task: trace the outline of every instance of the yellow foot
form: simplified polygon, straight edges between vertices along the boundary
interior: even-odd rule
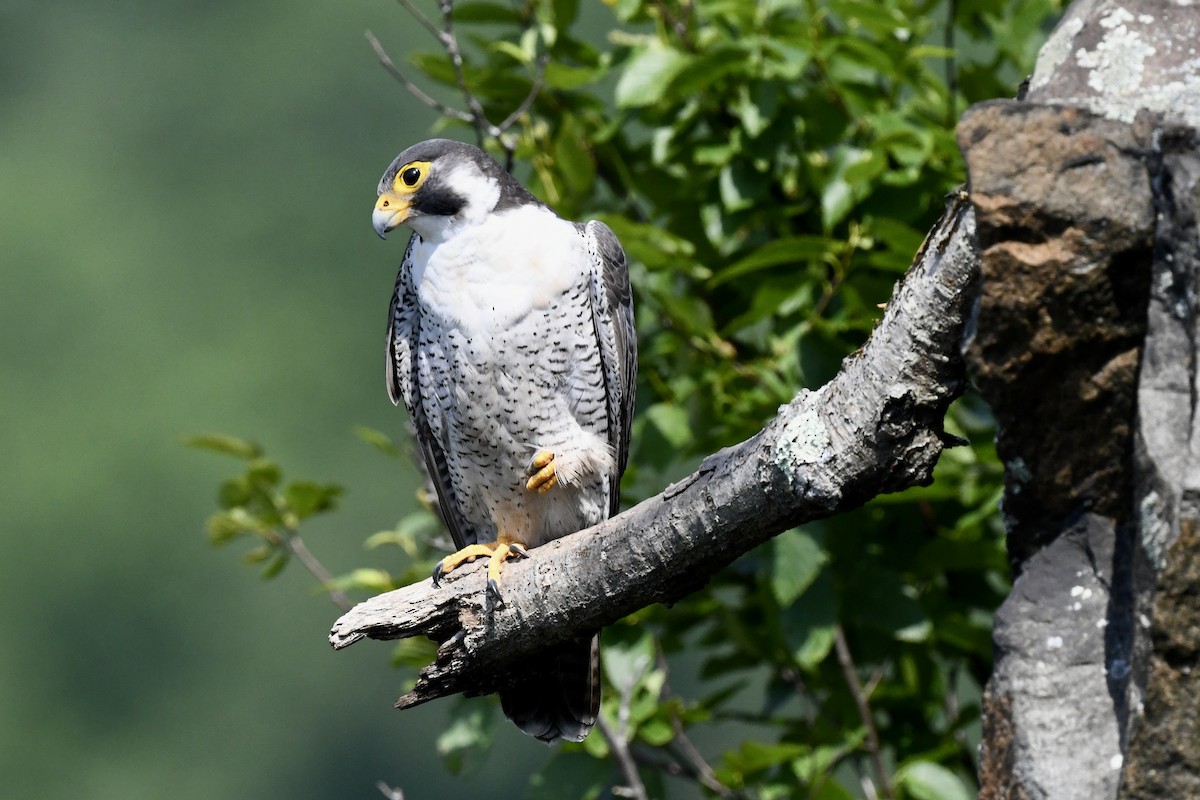
[[[531,476],[528,480],[526,486],[527,490],[534,490],[544,494],[559,484],[554,461],[554,455],[548,451],[540,450],[534,456],[530,463],[529,470]]]
[[[487,572],[487,585],[485,599],[485,611],[490,614],[501,598],[498,586],[498,581],[503,563],[510,558],[515,559],[528,558],[529,554],[521,544],[514,542],[498,542],[489,560]]]
[[[466,546],[458,551],[443,558],[435,567],[432,574],[432,579],[434,586],[440,585],[440,579],[446,574],[465,563],[469,563],[477,558],[486,556],[490,557],[496,548],[496,543],[489,544],[474,544]]]
[[[454,569],[477,558],[487,556],[489,560],[487,572],[487,592],[485,600],[485,608],[490,614],[499,598],[498,581],[503,563],[508,559],[527,558],[529,554],[522,544],[510,541],[499,541],[485,544],[472,544],[442,559],[434,568],[432,578],[434,585],[438,586],[442,577]]]

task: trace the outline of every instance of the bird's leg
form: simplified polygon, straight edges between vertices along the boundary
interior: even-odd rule
[[[526,489],[531,491],[535,490],[544,494],[559,484],[553,453],[545,450],[539,450],[533,457],[530,463],[528,471],[531,476],[526,483]]]
[[[500,599],[498,581],[503,564],[506,560],[530,557],[524,545],[501,534],[496,542],[473,544],[445,557],[435,566],[432,577],[434,585],[438,586],[442,577],[454,569],[477,558],[487,556],[489,560],[487,572],[487,587],[485,601],[485,609],[490,613]]]
[[[433,571],[432,580],[435,587],[439,585],[441,577],[465,563],[469,563],[475,559],[486,556],[491,556],[496,548],[496,543],[488,544],[471,544],[445,557],[437,563]]]
[[[501,599],[498,587],[498,582],[502,566],[506,560],[513,559],[528,558],[529,554],[523,545],[501,534],[496,542],[488,564],[487,575],[487,584],[485,600],[485,611],[490,613]]]

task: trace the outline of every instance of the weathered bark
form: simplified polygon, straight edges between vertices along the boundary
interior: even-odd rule
[[[538,548],[529,560],[508,564],[503,581],[504,603],[490,615],[483,614],[483,580],[477,569],[459,569],[437,590],[426,582],[372,598],[353,609],[335,624],[330,638],[335,647],[344,647],[366,636],[383,639],[427,635],[441,642],[436,662],[423,670],[414,690],[397,703],[403,708],[454,692],[491,692],[508,664],[551,643],[601,627],[651,603],[674,601],[704,584],[707,577],[763,541],[798,524],[861,505],[876,495],[930,482],[933,466],[944,447],[943,420],[948,405],[964,386],[959,345],[973,295],[977,267],[973,246],[973,215],[957,196],[888,306],[884,318],[863,350],[846,360],[838,377],[816,392],[802,391],[759,435],[707,458],[695,474],[609,521]]]
[[[1200,797],[1200,716],[1194,694],[1200,687],[1200,599],[1194,520],[1191,487],[1200,488],[1195,452],[1196,346],[1196,128],[1200,121],[1200,16],[1192,6],[1158,0],[1082,0],[1071,7],[1040,55],[1026,103],[987,104],[970,112],[959,129],[977,209],[983,277],[971,359],[973,374],[1000,421],[999,451],[1006,462],[1005,514],[1017,582],[996,620],[997,665],[986,692],[981,774],[982,798]]]

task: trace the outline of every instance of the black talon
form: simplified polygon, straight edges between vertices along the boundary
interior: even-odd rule
[[[440,580],[443,574],[443,561],[438,562],[435,566],[432,573],[432,582],[434,587],[440,587]]]
[[[509,543],[508,545],[510,552],[515,553],[521,558],[530,558],[529,554],[525,547],[516,543]]]
[[[494,610],[497,604],[502,601],[497,583],[494,579],[488,578],[485,594],[485,612],[491,614]]]

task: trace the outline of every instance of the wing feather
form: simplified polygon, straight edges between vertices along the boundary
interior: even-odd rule
[[[592,274],[591,300],[595,329],[603,367],[608,409],[609,437],[617,459],[617,470],[610,480],[609,493],[610,516],[619,509],[619,490],[620,478],[628,464],[630,431],[634,411],[637,365],[637,343],[634,325],[632,294],[625,254],[614,232],[603,222],[593,220],[584,226]]]
[[[422,402],[422,390],[415,355],[420,334],[421,318],[420,306],[411,277],[413,244],[420,238],[414,233],[410,239],[397,279],[390,305],[387,339],[386,383],[390,399],[398,405],[402,400],[412,420],[416,440],[422,452],[424,469],[437,495],[442,518],[458,549],[475,542],[474,532],[466,523],[452,489],[445,453],[433,432]]]

